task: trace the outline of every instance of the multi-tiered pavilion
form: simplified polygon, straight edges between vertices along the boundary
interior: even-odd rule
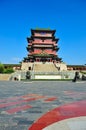
[[[37,71],[41,72],[46,71],[44,72],[48,71],[46,72],[52,71],[50,72],[55,72],[59,70],[63,70],[67,69],[67,66],[64,64],[63,63],[61,58],[59,58],[57,53],[59,49],[58,44],[59,38],[56,38],[55,35],[56,30],[44,29],[31,29],[31,36],[29,37],[27,37],[28,46],[27,47],[28,54],[27,57],[25,57],[22,63],[22,65],[21,69],[24,70],[31,70],[29,71],[33,70],[33,72],[37,72]]]
[[[61,57],[60,59],[57,55],[57,51],[59,50],[58,45],[59,38],[55,38],[55,34],[56,30],[44,29],[31,29],[31,37],[27,38],[28,43],[27,50],[29,52],[27,57],[24,58],[24,62],[35,62],[33,61],[40,62],[61,62]]]

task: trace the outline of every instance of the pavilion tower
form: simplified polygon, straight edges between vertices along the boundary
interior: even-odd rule
[[[59,38],[55,38],[55,34],[56,30],[44,29],[31,29],[31,36],[29,37],[27,37],[28,47],[27,45],[28,56],[24,58],[24,60],[22,61],[27,62],[55,62],[59,63],[57,62],[61,63],[61,58],[58,57],[57,53],[59,49],[58,44]]]

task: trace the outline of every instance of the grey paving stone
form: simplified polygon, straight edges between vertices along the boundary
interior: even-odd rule
[[[66,82],[62,81],[63,82],[55,81],[33,81],[32,83],[26,82],[28,83],[21,82],[23,81],[18,82],[6,81],[0,81],[0,106],[4,103],[16,102],[22,100],[23,100],[23,102],[18,104],[12,105],[8,105],[4,107],[0,107],[0,130],[28,130],[28,129],[33,123],[33,122],[37,120],[43,115],[47,112],[55,108],[65,104],[82,100],[86,100],[86,82],[82,83],[73,83],[70,81]],[[21,97],[29,94],[36,94],[39,96],[46,96],[47,98],[52,97],[57,97],[57,99],[53,101],[47,102],[45,102],[45,98],[41,98],[36,100],[25,102],[24,101],[25,99]],[[21,108],[21,110],[11,114],[6,112],[7,110],[16,108],[24,106],[25,105],[29,105],[33,107],[23,110]],[[70,114],[70,115],[74,113],[62,113],[65,115]],[[20,97],[20,99],[15,99],[15,97]],[[1,101],[4,99],[6,99],[6,101]],[[33,96],[29,98],[34,98],[34,96]]]

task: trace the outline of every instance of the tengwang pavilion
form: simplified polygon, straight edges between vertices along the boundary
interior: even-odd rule
[[[36,30],[31,29],[31,37],[27,38],[28,46],[27,45],[27,50],[29,53],[28,52],[28,57],[26,57],[24,58],[24,62],[35,62],[33,61],[40,62],[61,62],[61,58],[58,57],[57,54],[58,49],[59,51],[58,44],[57,44],[59,40],[58,38],[55,38],[55,34],[56,30],[42,29],[34,29]]]

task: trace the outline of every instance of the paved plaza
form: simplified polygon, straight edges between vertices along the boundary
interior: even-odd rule
[[[83,122],[85,122],[84,124],[86,124],[86,87],[86,82],[82,82],[84,81],[74,83],[71,81],[32,81],[26,82],[20,81],[0,81],[0,130],[47,130],[58,130],[54,128],[58,127],[59,130],[63,130],[59,128],[63,127],[64,128],[63,124],[59,123],[60,126],[57,126],[57,124],[54,124],[54,126],[50,128],[48,128],[46,127],[57,121],[61,121],[62,119],[65,123],[65,120],[63,119],[72,118],[72,120],[75,120],[75,117],[82,117]],[[76,130],[72,128],[75,124],[70,123],[69,126],[70,126],[70,130]],[[86,125],[83,128],[83,124],[80,119],[79,123],[80,122],[82,126],[82,130],[86,130]],[[42,122],[46,121],[46,124]],[[80,130],[79,127],[78,130]],[[75,111],[77,110],[78,112]],[[58,115],[58,120],[57,118]]]

